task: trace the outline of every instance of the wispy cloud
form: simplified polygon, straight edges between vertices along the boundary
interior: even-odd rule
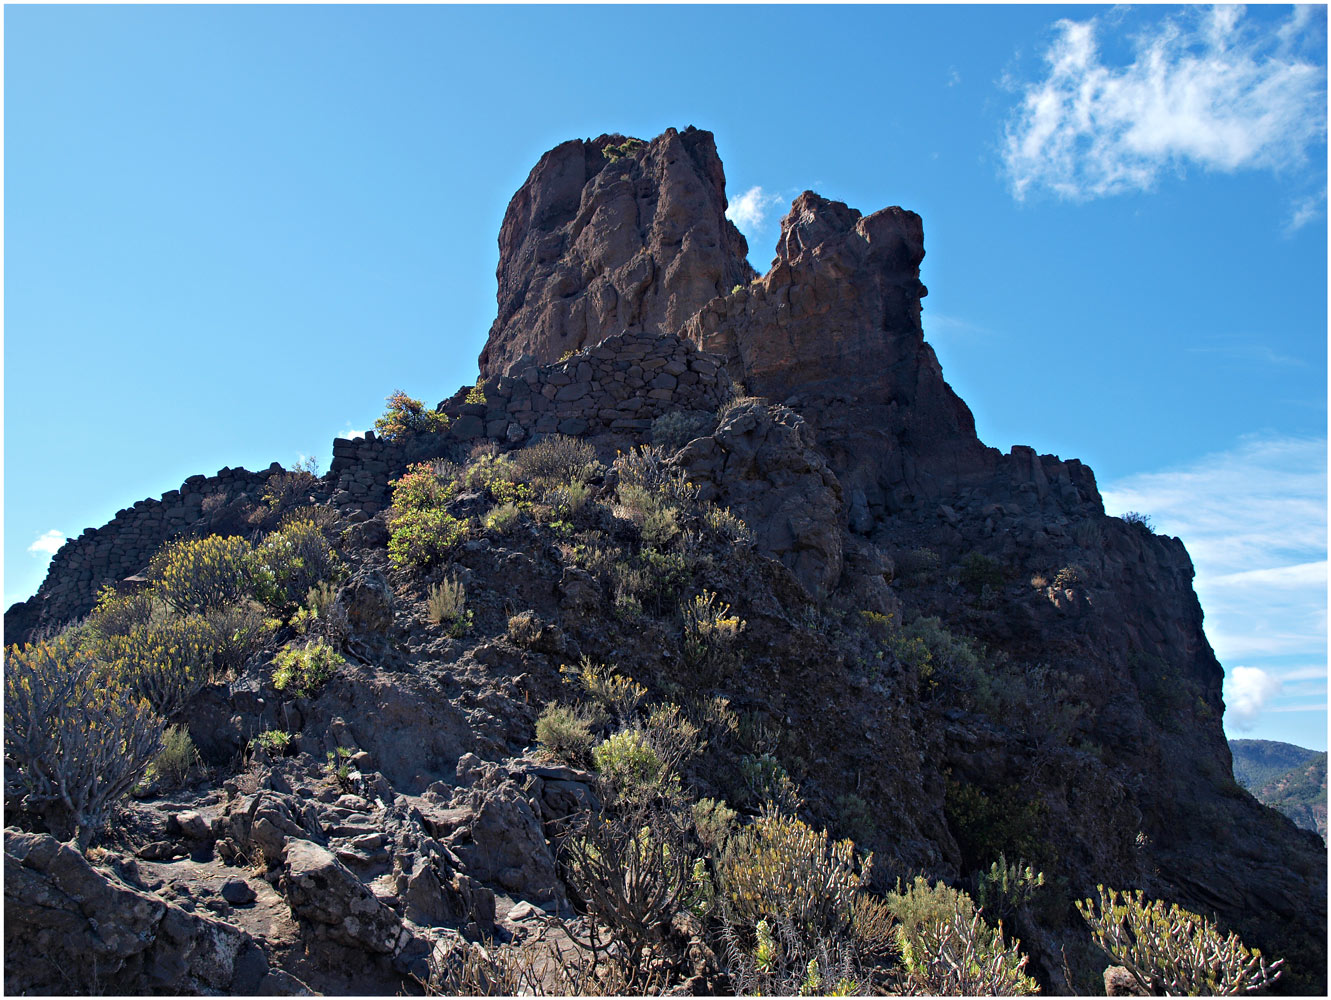
[[[1257,718],[1271,699],[1280,693],[1282,685],[1280,680],[1260,668],[1240,666],[1234,668],[1226,680],[1224,692],[1228,721],[1241,730],[1250,731],[1256,722]]]
[[[785,200],[781,195],[768,193],[760,186],[754,186],[730,202],[726,212],[726,217],[748,236],[760,230],[765,226],[768,214],[772,209],[785,204]]]
[[[1056,37],[1045,54],[1049,75],[1027,86],[1006,127],[1003,157],[1015,198],[1042,188],[1069,199],[1084,199],[1152,188],[1164,171],[1180,172],[1188,165],[1226,172],[1256,168],[1279,169],[1304,160],[1307,146],[1325,135],[1325,67],[1306,54],[1315,19],[1324,26],[1325,12],[1296,7],[1289,19],[1271,31],[1244,19],[1242,7],[1216,7],[1209,10],[1193,9],[1161,22],[1131,41],[1133,60],[1114,67],[1103,62],[1097,36],[1118,27],[1106,16],[1056,22]]]
[[[366,435],[366,430],[357,430],[351,429],[349,420],[347,424],[347,429],[337,435],[339,439],[353,440],[362,438]]]
[[[1283,709],[1308,703],[1325,711],[1326,697],[1289,682],[1326,677],[1327,596],[1326,439],[1251,436],[1232,449],[1165,472],[1136,475],[1103,487],[1106,510],[1114,514],[1133,509],[1150,513],[1158,530],[1182,538],[1195,564],[1197,592],[1205,613],[1206,633],[1222,663],[1230,666],[1226,695],[1229,722],[1249,728],[1277,696]],[[1276,683],[1263,682],[1252,669]]]
[[[1291,213],[1284,229],[1285,235],[1291,236],[1304,226],[1315,221],[1324,215],[1327,193],[1323,190],[1315,194],[1302,198],[1295,202],[1291,209]]]
[[[47,557],[53,556],[64,544],[67,537],[64,532],[55,529],[51,529],[40,536],[28,546],[27,551],[36,555]]]
[[[927,334],[955,334],[985,336],[993,336],[994,332],[988,328],[965,319],[947,314],[931,311],[926,308],[922,321]]]
[[[1255,363],[1278,367],[1308,367],[1308,363],[1302,359],[1277,352],[1264,343],[1249,342],[1196,346],[1185,348],[1189,353],[1211,355],[1230,360],[1246,365]]]

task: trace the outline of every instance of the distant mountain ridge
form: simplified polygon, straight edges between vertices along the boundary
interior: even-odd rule
[[[1327,754],[1276,741],[1256,740],[1230,740],[1235,779],[1263,803],[1287,815],[1301,828],[1317,831],[1325,840],[1327,835]]]

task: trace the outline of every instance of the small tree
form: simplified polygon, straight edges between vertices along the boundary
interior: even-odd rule
[[[1283,959],[1268,966],[1260,951],[1246,949],[1235,932],[1222,937],[1213,921],[1162,900],[1147,902],[1140,890],[1121,892],[1100,885],[1098,903],[1089,899],[1075,903],[1080,914],[1087,921],[1098,944],[1116,963],[1122,965],[1149,995],[1234,995],[1258,991],[1278,979]]]
[[[444,414],[426,408],[422,402],[408,396],[399,389],[387,398],[386,413],[375,421],[375,428],[383,438],[392,442],[421,433],[439,433],[447,430],[450,425],[449,418]]]
[[[25,805],[46,817],[50,829],[82,850],[105,821],[111,808],[137,783],[162,744],[162,721],[151,709],[146,699],[135,694],[123,675],[115,675],[64,635],[48,641],[9,649],[5,665],[5,753],[26,792]]]

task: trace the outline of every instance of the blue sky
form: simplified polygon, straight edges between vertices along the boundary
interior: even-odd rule
[[[1026,444],[1092,465],[1112,513],[1141,509],[1190,546],[1211,640],[1227,669],[1228,732],[1326,748],[1326,29],[1324,8],[796,7],[584,8],[10,6],[5,8],[5,606],[34,592],[58,541],[194,474],[315,456],[327,467],[333,436],[369,427],[395,388],[434,403],[471,380],[494,311],[496,236],[508,201],[540,154],[563,139],[617,132],[650,138],[670,126],[712,129],[726,167],[732,215],[749,238],[754,266],[767,269],[783,209],[806,187],[868,212],[899,203],[925,218],[925,332],[989,445]]]

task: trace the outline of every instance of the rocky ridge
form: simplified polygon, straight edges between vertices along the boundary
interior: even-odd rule
[[[559,820],[596,802],[595,775],[537,758],[530,744],[539,703],[561,696],[561,667],[585,654],[619,665],[654,691],[716,691],[776,734],[770,746],[801,782],[810,818],[846,832],[861,804],[855,839],[879,856],[881,886],[917,871],[956,881],[1017,850],[1066,880],[1068,900],[1103,882],[1140,888],[1210,915],[1291,966],[1281,988],[1325,991],[1325,847],[1235,785],[1220,724],[1222,672],[1204,636],[1184,545],[1104,514],[1091,469],[1019,446],[1005,455],[978,442],[969,410],[947,385],[921,327],[923,232],[919,216],[893,207],[867,216],[807,191],[792,205],[769,273],[753,275],[742,238],[725,219],[724,175],[710,134],[689,128],[645,142],[610,135],[547,152],[510,205],[500,237],[498,316],[480,360],[482,379],[440,404],[450,431],[421,440],[336,442],[333,469],[301,502],[330,508],[341,556],[354,574],[337,596],[348,618],[347,666],[317,697],[292,699],[272,690],[266,653],[195,701],[185,721],[221,786],[195,788],[189,800],[139,802],[96,863],[78,865],[49,836],[6,830],[6,987],[54,988],[50,970],[92,950],[116,983],[193,991],[276,992],[405,984],[463,938],[521,939],[549,913],[571,914],[558,863]],[[747,523],[751,548],[694,528],[704,559],[690,584],[725,595],[748,622],[743,660],[702,675],[681,656],[667,616],[621,620],[612,589],[542,525],[464,541],[448,568],[466,582],[477,619],[467,638],[445,636],[423,616],[427,585],[443,577],[406,575],[387,562],[389,485],[409,463],[484,445],[506,452],[558,432],[588,441],[605,459],[651,437],[656,420],[674,414],[713,415],[669,459],[700,491]],[[268,474],[223,470],[65,545],[37,597],[5,614],[9,642],[86,614],[100,584],[138,575],[154,549],[174,533],[226,533],[247,522]],[[960,688],[926,678],[929,666],[851,626],[867,612],[926,633],[931,615],[987,649],[983,676],[963,673]],[[1087,953],[1066,900],[1013,918],[1043,984],[1065,991],[1060,951]],[[35,893],[63,899],[51,909],[79,943],[30,961],[18,943],[41,918],[26,903]],[[120,911],[185,927],[150,948],[97,934]],[[296,757],[255,752],[254,734],[279,726],[296,735]],[[621,539],[627,529],[607,508],[576,537]],[[200,891],[221,870],[241,872],[236,902]],[[734,794],[723,773],[696,773],[700,794]],[[324,756],[346,751],[355,778],[330,775]],[[758,398],[728,400],[732,379]],[[594,487],[608,505],[616,491],[610,479]]]

